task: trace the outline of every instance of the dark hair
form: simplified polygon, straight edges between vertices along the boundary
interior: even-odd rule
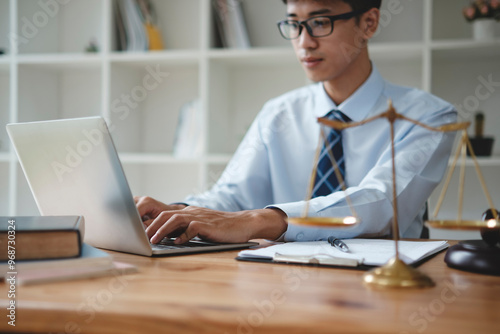
[[[349,5],[350,5],[354,12],[359,10],[364,11],[374,8],[380,9],[382,0],[339,0],[341,1]],[[286,4],[287,4],[287,0],[281,0]]]

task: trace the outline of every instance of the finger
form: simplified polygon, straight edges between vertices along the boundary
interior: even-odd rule
[[[138,211],[141,216],[142,217],[145,213],[145,208],[146,206],[144,202],[144,198],[142,197],[136,197],[138,196],[134,197],[134,201],[136,205]]]
[[[143,221],[146,221],[154,218],[155,204],[152,200],[146,197],[141,197],[137,199],[136,206],[140,216]]]
[[[172,234],[173,233],[177,233],[185,230],[191,221],[191,219],[186,215],[176,213],[170,216],[169,220],[163,220],[172,212],[166,212],[169,213],[164,215],[165,212],[161,214],[162,220],[157,223],[159,217],[148,227],[148,231],[151,227],[153,227],[150,232],[148,232],[148,235],[153,234],[151,238],[151,243],[156,243],[160,242],[163,238]],[[155,233],[151,232],[156,229]]]
[[[155,220],[149,217],[150,216],[144,215],[146,216],[142,216],[141,219],[144,226],[146,228]]]
[[[167,222],[174,213],[169,211],[162,211],[156,218],[152,219],[152,222],[150,222],[146,230],[146,235],[147,233],[148,238],[151,238],[158,230],[161,226]]]
[[[175,244],[181,244],[187,242],[197,236],[202,235],[203,235],[203,231],[206,225],[201,222],[197,221],[191,221],[183,233],[177,237],[174,241]]]

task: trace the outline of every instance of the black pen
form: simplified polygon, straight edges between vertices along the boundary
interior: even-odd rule
[[[343,252],[349,252],[349,249],[347,245],[341,240],[332,236],[330,236],[329,238],[328,236],[328,241],[331,245],[332,246],[338,249]]]

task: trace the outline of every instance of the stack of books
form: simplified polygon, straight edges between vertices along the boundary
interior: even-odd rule
[[[137,268],[131,265],[114,261],[111,255],[87,244],[83,243],[84,229],[84,218],[80,216],[41,216],[37,217],[0,217],[0,277],[15,275],[17,285],[23,285],[86,278],[114,275],[136,272]]]

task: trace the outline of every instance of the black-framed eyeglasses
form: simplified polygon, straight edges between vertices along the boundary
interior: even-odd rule
[[[339,20],[346,20],[361,14],[367,10],[357,10],[338,15],[330,16],[316,16],[302,21],[294,20],[283,20],[278,22],[277,24],[282,37],[288,40],[298,39],[304,26],[311,37],[324,37],[330,35],[333,31],[334,25],[334,21]]]

